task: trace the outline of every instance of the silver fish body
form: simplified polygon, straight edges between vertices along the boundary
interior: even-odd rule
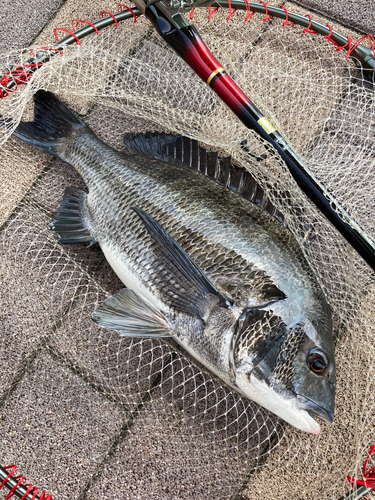
[[[281,224],[259,208],[195,171],[142,154],[124,155],[106,145],[59,101],[51,94],[38,92],[35,103],[44,119],[52,124],[54,114],[58,116],[59,132],[52,129],[49,141],[40,133],[35,145],[58,156],[74,166],[84,179],[89,191],[87,196],[81,192],[68,192],[52,226],[62,241],[97,241],[111,266],[128,289],[107,300],[94,314],[94,320],[101,326],[116,328],[123,335],[145,336],[170,335],[188,352],[238,392],[254,400],[298,428],[308,432],[319,433],[319,425],[309,414],[331,421],[333,417],[335,385],[335,370],[330,309],[318,284],[295,239]],[[20,125],[15,134],[30,143],[38,130]],[[70,229],[68,213],[79,213]]]

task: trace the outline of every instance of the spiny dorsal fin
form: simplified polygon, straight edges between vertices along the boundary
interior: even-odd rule
[[[228,307],[231,305],[228,301],[209,280],[203,272],[191,259],[188,255],[159,223],[153,219],[150,215],[138,208],[132,207],[142,220],[148,232],[156,242],[156,261],[153,266],[162,286],[159,291],[167,304],[179,311],[189,315],[198,317],[203,319],[207,309],[207,299],[208,295],[215,296],[219,301],[219,305],[223,307]]]
[[[163,133],[147,133],[141,134],[128,133],[124,137],[124,143],[132,154],[138,153],[152,156],[166,162],[177,162],[198,171],[223,186],[235,192],[242,197],[258,206],[282,223],[284,220],[282,215],[272,204],[265,194],[263,190],[247,170],[233,164],[230,157],[220,158],[217,152],[212,152],[200,146],[198,141],[179,135],[170,135]]]

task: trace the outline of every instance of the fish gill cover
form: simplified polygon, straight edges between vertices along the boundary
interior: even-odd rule
[[[357,477],[374,437],[375,379],[374,282],[370,269],[299,190],[284,164],[256,135],[245,128],[183,62],[154,33],[144,18],[104,30],[65,50],[35,72],[29,82],[0,101],[0,115],[17,121],[33,119],[33,95],[39,88],[56,93],[109,145],[126,152],[122,137],[126,132],[159,131],[181,134],[201,142],[208,149],[231,155],[234,162],[249,171],[283,217],[286,227],[295,235],[332,308],[336,349],[337,383],[335,420],[331,427],[323,425],[320,437],[303,434],[229,388],[169,339],[130,339],[97,327],[90,319],[95,308],[123,287],[97,247],[59,245],[49,226],[61,202],[66,187],[86,188],[73,167],[25,145],[1,128],[1,225],[2,369],[0,374],[2,427],[2,460],[22,467],[23,474],[50,491],[57,492],[56,498],[78,497],[83,488],[94,498],[131,498],[145,491],[143,472],[153,470],[152,492],[155,498],[228,498],[242,489],[243,498],[287,498],[336,499],[348,492],[347,474]],[[350,215],[374,239],[374,196],[375,130],[374,89],[351,61],[321,38],[294,28],[287,31],[277,19],[263,24],[263,16],[255,15],[247,22],[240,12],[226,22],[227,12],[220,9],[208,23],[206,13],[195,10],[194,22],[206,43],[234,80],[246,91],[283,134],[316,178],[335,196]],[[1,55],[2,75],[28,60],[30,51]],[[239,146],[244,137],[251,152],[268,157],[258,162]],[[103,487],[112,482],[108,494]],[[33,49],[46,44],[42,39]],[[186,476],[194,477],[184,486]]]

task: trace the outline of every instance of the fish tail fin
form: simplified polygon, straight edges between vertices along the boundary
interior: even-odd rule
[[[79,118],[61,101],[53,94],[53,93],[41,90],[34,94],[35,107],[34,116],[34,121],[30,122],[21,122],[12,134],[29,144],[55,156],[61,156],[66,148],[68,142],[80,135],[91,131],[80,118]]]

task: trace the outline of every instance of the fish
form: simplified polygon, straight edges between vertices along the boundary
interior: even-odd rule
[[[121,336],[153,338],[171,337],[200,363],[242,396],[257,403],[296,428],[309,433],[320,434],[319,419],[331,424],[334,417],[336,376],[331,309],[315,276],[295,238],[279,220],[242,196],[239,187],[229,189],[230,180],[222,181],[216,171],[212,178],[184,165],[169,153],[175,139],[167,134],[126,134],[125,141],[130,154],[119,152],[106,144],[53,93],[41,90],[34,94],[35,109],[33,122],[19,122],[14,132],[15,137],[71,164],[82,177],[89,192],[67,187],[63,199],[50,227],[61,244],[81,243],[98,244],[125,288],[105,300],[92,314],[93,321],[101,327],[116,330]]]

